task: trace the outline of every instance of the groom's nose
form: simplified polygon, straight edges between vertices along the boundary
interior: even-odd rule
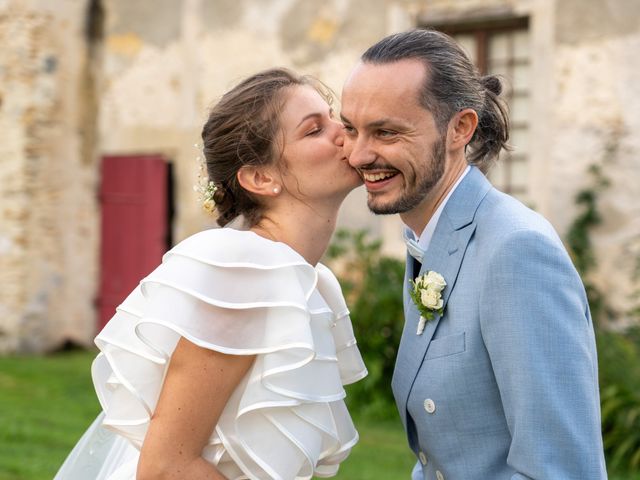
[[[344,148],[345,155],[348,159],[350,165],[354,168],[359,168],[370,164],[375,160],[376,156],[368,144],[368,142],[362,136],[354,137],[346,134],[344,141]]]

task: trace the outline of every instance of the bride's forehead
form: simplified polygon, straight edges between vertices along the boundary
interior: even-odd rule
[[[295,87],[288,95],[285,100],[281,115],[283,122],[299,121],[310,113],[324,113],[330,111],[330,106],[324,98],[313,87],[304,85]]]
[[[326,101],[315,88],[309,85],[298,85],[289,89],[289,91],[285,101],[285,108],[299,108],[307,106],[327,105]]]

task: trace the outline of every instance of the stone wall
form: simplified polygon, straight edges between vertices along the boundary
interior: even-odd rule
[[[604,2],[584,2],[576,0],[557,1],[555,27],[554,88],[550,97],[553,101],[553,132],[548,175],[548,202],[556,213],[551,217],[555,226],[564,232],[576,211],[573,202],[574,192],[590,184],[585,172],[591,164],[601,165],[610,181],[610,187],[600,196],[603,221],[594,233],[593,239],[599,266],[592,279],[617,313],[617,321],[622,324],[631,321],[627,313],[632,306],[640,304],[637,281],[630,281],[640,257],[640,139],[637,134],[640,129],[640,73],[637,56],[640,46],[640,3],[634,0],[615,0]]]
[[[282,65],[319,76],[339,93],[343,80],[360,53],[369,45],[388,33],[435,21],[467,21],[471,18],[527,16],[530,20],[532,75],[530,170],[531,194],[535,208],[548,218],[563,236],[577,213],[573,197],[588,179],[585,173],[589,164],[603,161],[605,146],[613,140],[619,144],[610,168],[612,187],[603,198],[605,221],[595,234],[601,278],[621,277],[621,286],[612,293],[612,300],[624,312],[632,301],[631,252],[638,251],[638,196],[640,185],[637,136],[631,135],[638,121],[638,70],[633,63],[640,36],[639,4],[634,0],[569,0],[458,0],[388,1],[340,0],[318,3],[304,0],[238,1],[207,2],[196,0],[154,2],[153,13],[140,5],[133,10],[125,0],[105,2],[108,14],[104,76],[109,88],[103,92],[100,125],[105,149],[140,150],[146,148],[162,150],[175,160],[179,178],[178,209],[175,238],[183,238],[209,222],[193,205],[193,148],[208,104],[244,75],[274,65]],[[371,217],[364,207],[364,192],[360,189],[348,198],[341,217],[343,225],[366,227],[384,238],[386,253],[402,254],[398,217]],[[161,35],[143,19],[153,17],[168,19]]]
[[[199,132],[206,118],[207,107],[244,76],[272,66],[283,66],[318,76],[338,92],[349,69],[367,45],[386,33],[387,6],[385,1],[343,0],[317,2],[284,0],[263,2],[249,1],[223,1],[209,2],[197,0],[145,2],[130,2],[126,0],[107,0],[105,4],[104,60],[100,109],[100,135],[104,153],[133,152],[161,152],[173,161],[177,179],[176,201],[177,209],[174,236],[178,240],[212,223],[198,210],[192,186],[195,180],[195,158],[198,153],[192,146],[200,141]],[[344,209],[342,223],[377,229],[364,208],[364,191],[353,195]],[[158,30],[156,22],[148,22],[147,18],[161,19],[164,29]],[[359,13],[366,10],[379,13],[363,18]]]
[[[639,152],[640,73],[634,60],[640,44],[640,9],[636,0],[332,0],[320,2],[313,0],[0,0],[0,165],[0,351],[46,351],[67,340],[88,344],[95,332],[95,299],[97,292],[99,211],[97,200],[99,158],[103,155],[161,153],[173,162],[176,185],[173,236],[175,242],[214,223],[200,211],[192,186],[196,178],[196,145],[208,106],[242,77],[275,64],[318,76],[339,93],[344,79],[362,51],[385,34],[432,22],[456,21],[485,16],[528,16],[532,43],[531,160],[531,190],[537,207],[563,235],[576,213],[573,196],[588,180],[585,171],[590,164],[603,162],[613,184],[602,197],[604,221],[593,237],[601,263],[595,279],[618,308],[620,320],[625,321],[624,311],[633,304],[632,260],[640,250],[640,171]],[[374,217],[366,211],[363,188],[349,196],[339,221],[352,228],[366,227],[384,239],[386,253],[403,256],[398,216]]]
[[[95,199],[95,169],[92,155],[87,155],[84,143],[93,116],[87,112],[83,94],[87,87],[86,46],[84,30],[86,2],[70,0],[56,2],[55,10],[51,2],[17,1],[0,3],[0,112],[0,283],[0,351],[41,351],[52,347],[67,338],[86,340],[92,328],[94,314],[92,305],[95,288],[96,216]]]

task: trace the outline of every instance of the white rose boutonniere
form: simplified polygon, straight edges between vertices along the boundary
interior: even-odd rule
[[[433,319],[435,313],[442,315],[443,311],[443,303],[442,292],[447,284],[442,275],[434,271],[428,271],[428,272],[416,278],[415,281],[411,281],[410,295],[421,315],[416,334],[421,335],[427,322]]]

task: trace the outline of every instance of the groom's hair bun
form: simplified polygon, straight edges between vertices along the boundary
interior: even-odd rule
[[[497,76],[493,75],[482,76],[481,81],[484,87],[490,92],[497,96],[502,93],[502,84],[500,80]]]

